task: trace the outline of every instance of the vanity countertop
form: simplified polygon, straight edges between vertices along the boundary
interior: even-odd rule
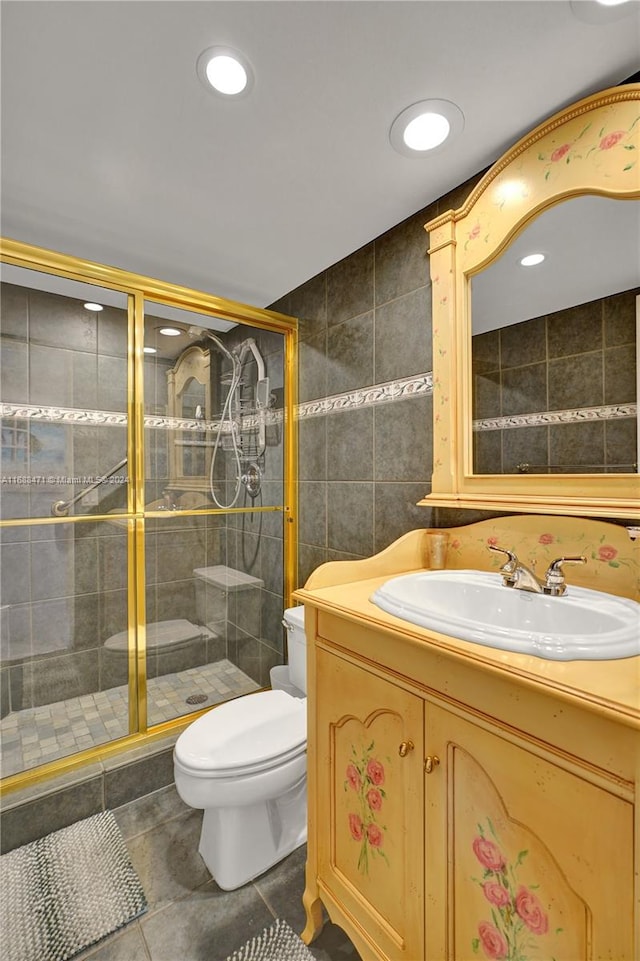
[[[503,651],[428,630],[385,612],[370,601],[372,593],[392,576],[388,573],[384,575],[330,586],[303,588],[295,592],[294,597],[299,602],[369,627],[410,645],[428,645],[434,653],[492,674],[502,674],[562,699],[611,717],[631,727],[640,729],[640,656],[613,660],[575,661],[548,660],[534,656]]]

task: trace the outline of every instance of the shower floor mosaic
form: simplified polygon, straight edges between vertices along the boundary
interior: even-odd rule
[[[2,776],[4,777],[126,735],[128,728],[128,691],[126,685],[10,714],[0,721],[0,736],[2,744]],[[259,685],[228,660],[223,660],[151,679],[147,682],[147,705],[149,726],[188,714],[195,710],[259,689]]]

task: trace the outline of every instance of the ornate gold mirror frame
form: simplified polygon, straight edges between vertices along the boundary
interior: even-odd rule
[[[585,98],[546,121],[517,143],[484,176],[461,208],[449,211],[428,223],[433,306],[433,347],[434,463],[431,492],[420,503],[426,506],[452,506],[484,509],[640,519],[640,475],[627,473],[595,474],[473,474],[471,319],[471,277],[496,259],[533,218],[563,200],[588,194],[627,201],[640,198],[640,84],[628,84]]]

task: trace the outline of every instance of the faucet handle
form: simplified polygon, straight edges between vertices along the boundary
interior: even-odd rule
[[[550,563],[545,575],[545,585],[544,589],[545,593],[555,596],[563,595],[566,591],[566,584],[564,574],[562,567],[565,563],[570,563],[583,564],[587,563],[587,558],[583,555],[577,556],[564,556],[557,558]]]
[[[519,562],[517,556],[513,551],[489,544],[488,549],[489,551],[501,553],[507,555],[507,560],[500,570],[506,573],[513,573],[517,569]]]

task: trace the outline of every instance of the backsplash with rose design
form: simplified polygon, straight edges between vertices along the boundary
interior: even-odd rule
[[[534,569],[542,577],[551,561],[562,556],[585,555],[587,564],[566,568],[567,583],[640,600],[640,540],[632,541],[623,526],[591,519],[558,516],[516,515],[483,521],[463,527],[450,527],[445,563],[446,568],[497,571],[503,562],[500,555],[488,550],[489,546],[498,546],[514,551],[522,562]]]

